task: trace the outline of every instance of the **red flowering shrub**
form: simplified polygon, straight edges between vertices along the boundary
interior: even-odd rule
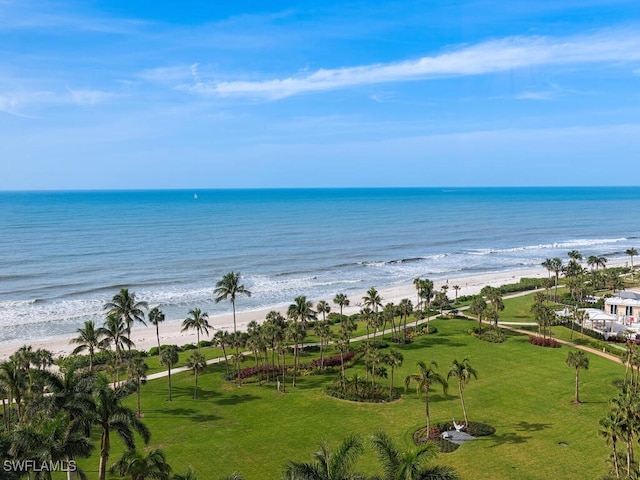
[[[532,345],[534,345],[551,348],[560,348],[561,344],[552,338],[544,337],[536,337],[532,336],[529,340]]]

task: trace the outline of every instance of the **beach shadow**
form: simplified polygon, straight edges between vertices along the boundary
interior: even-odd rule
[[[198,415],[195,415],[188,418],[191,420],[197,423],[202,423],[211,422],[222,419],[222,417],[214,414],[202,414]]]
[[[528,432],[541,431],[545,429],[551,428],[552,426],[551,424],[535,423],[530,423],[522,421],[515,425],[516,430],[521,431]]]

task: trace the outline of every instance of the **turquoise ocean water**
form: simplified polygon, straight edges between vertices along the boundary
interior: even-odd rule
[[[594,254],[621,259],[629,246],[640,248],[640,187],[616,188],[338,189],[69,192],[0,192],[0,344],[72,333],[86,320],[103,321],[102,306],[120,287],[128,287],[152,305],[160,305],[169,319],[180,320],[196,305],[211,315],[229,312],[229,304],[213,304],[212,290],[216,281],[229,270],[240,271],[253,298],[241,301],[238,308],[248,310],[289,303],[296,295],[306,295],[313,300],[334,295],[410,283],[417,275],[435,280],[478,273],[538,266],[546,257],[565,257],[568,250],[579,249],[585,256]]]

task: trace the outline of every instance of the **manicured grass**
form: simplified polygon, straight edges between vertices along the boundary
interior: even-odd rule
[[[590,370],[581,373],[581,405],[573,405],[574,371],[564,364],[570,348],[550,349],[529,345],[526,336],[510,336],[504,344],[490,344],[469,336],[466,331],[476,323],[470,320],[436,320],[437,334],[419,337],[411,344],[398,347],[404,354],[404,364],[395,375],[395,385],[400,389],[405,376],[414,372],[417,361],[438,361],[440,372],[446,375],[451,360],[467,357],[480,375],[464,389],[470,419],[490,424],[497,429],[496,434],[469,442],[453,453],[440,455],[439,462],[453,465],[463,478],[520,479],[562,478],[567,479],[597,478],[604,473],[607,448],[597,434],[599,420],[606,412],[608,399],[616,393],[611,381],[623,377],[624,367],[590,354]],[[277,393],[275,386],[246,385],[239,387],[221,380],[223,366],[211,366],[201,375],[199,399],[193,401],[193,374],[173,375],[174,402],[167,402],[167,378],[151,381],[143,387],[144,420],[153,433],[150,447],[162,447],[175,471],[182,472],[191,464],[200,474],[200,478],[216,478],[238,470],[247,479],[279,479],[285,460],[310,461],[319,441],[326,439],[333,447],[350,432],[368,436],[381,427],[405,448],[412,448],[411,434],[424,423],[424,401],[411,389],[398,401],[387,404],[364,404],[335,400],[322,393],[323,386],[333,381],[336,374],[300,377],[296,389],[287,384],[287,394]],[[432,422],[463,418],[456,384],[452,383],[447,398],[437,388],[430,394]],[[370,475],[380,471],[372,453],[368,452],[359,464],[360,470]],[[98,462],[97,452],[91,459],[80,463],[94,477]],[[123,452],[119,440],[113,439],[112,462]],[[356,365],[350,375],[356,371],[361,375],[361,365]],[[133,407],[136,400],[132,397],[129,404]]]

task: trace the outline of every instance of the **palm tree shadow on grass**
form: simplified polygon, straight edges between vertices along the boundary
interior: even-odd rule
[[[528,432],[541,431],[545,429],[552,428],[553,424],[535,423],[529,423],[525,421],[521,421],[515,425],[516,431]]]
[[[247,394],[235,394],[231,396],[219,399],[214,401],[217,405],[225,405],[227,406],[232,405],[236,405],[247,402],[257,400],[261,400],[259,399],[263,398],[255,395]]]
[[[489,437],[486,437],[488,441],[490,441],[494,444],[490,447],[498,447],[504,445],[513,445],[524,444],[532,437],[528,436],[524,436],[514,432],[497,435],[495,434]]]

